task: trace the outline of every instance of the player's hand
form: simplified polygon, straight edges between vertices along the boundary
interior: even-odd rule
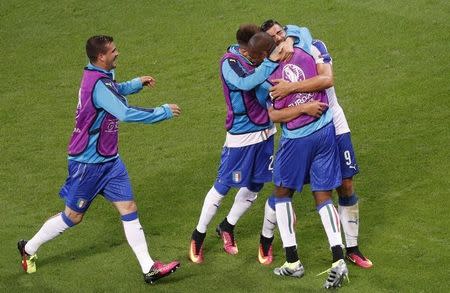
[[[274,100],[283,98],[292,93],[294,93],[295,88],[294,87],[293,83],[287,81],[283,79],[274,79],[276,80],[271,80],[271,82],[276,85],[272,86],[269,90],[270,92],[269,94],[273,101]]]
[[[169,104],[169,107],[172,112],[174,117],[178,117],[181,113],[181,109],[178,105],[174,104]]]
[[[286,41],[283,42],[279,45],[280,49],[280,59],[281,61],[285,61],[289,60],[292,56],[294,52],[293,41],[291,38],[287,38]]]
[[[302,106],[304,107],[304,113],[308,115],[312,116],[316,118],[319,118],[328,107],[328,104],[315,100],[311,100],[313,101],[310,101],[301,105]]]
[[[281,53],[281,49],[280,45],[276,47],[269,56],[268,58],[272,61],[276,62],[280,61],[282,56]]]
[[[153,77],[149,76],[144,76],[140,77],[140,79],[142,83],[143,86],[146,86],[150,88],[154,86],[156,82],[156,81]]]

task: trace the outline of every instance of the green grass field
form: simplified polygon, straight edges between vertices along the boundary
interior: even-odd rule
[[[309,27],[314,37],[325,40],[334,59],[335,86],[349,121],[361,172],[356,180],[361,212],[360,246],[374,263],[374,269],[365,271],[350,265],[350,283],[341,288],[343,292],[448,292],[450,271],[449,224],[450,162],[450,120],[449,2],[436,0],[404,1],[204,1],[83,1],[0,1],[0,201],[1,227],[0,292],[94,292],[110,291],[145,292],[282,292],[319,291],[325,278],[315,275],[329,267],[330,255],[325,235],[308,189],[295,196],[299,253],[307,271],[303,279],[280,279],[272,274],[272,268],[285,260],[278,233],[275,242],[275,261],[273,267],[261,267],[256,260],[265,199],[270,193],[273,185],[266,185],[254,207],[241,220],[236,229],[240,253],[233,257],[225,254],[213,230],[228,212],[235,193],[230,193],[210,227],[205,244],[205,264],[193,266],[187,258],[190,235],[197,222],[204,196],[214,181],[224,138],[225,109],[218,73],[218,61],[234,38],[237,27],[244,22],[260,23],[268,18]],[[177,258],[183,266],[172,276],[151,287],[143,282],[138,263],[126,242],[118,213],[101,196],[94,202],[82,223],[40,249],[37,274],[27,275],[22,272],[16,247],[17,239],[32,237],[46,219],[64,207],[57,193],[67,174],[66,146],[72,129],[78,89],[83,67],[87,62],[83,48],[87,37],[101,33],[113,35],[120,52],[117,71],[119,81],[148,73],[157,79],[157,87],[129,98],[132,105],[156,106],[166,102],[178,103],[184,111],[181,118],[152,126],[121,124],[120,153],[129,171],[152,257],[166,261]]]

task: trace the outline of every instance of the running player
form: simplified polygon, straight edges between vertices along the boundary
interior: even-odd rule
[[[119,54],[112,37],[101,35],[88,38],[86,45],[86,52],[90,61],[84,71],[79,92],[78,102],[75,119],[75,125],[68,148],[68,176],[64,185],[61,189],[60,195],[65,201],[65,209],[45,222],[39,231],[29,241],[23,240],[18,241],[18,248],[22,258],[23,269],[28,273],[34,273],[36,269],[36,253],[41,245],[53,239],[68,229],[80,223],[85,213],[97,195],[101,194],[114,205],[120,214],[127,241],[135,254],[141,267],[145,282],[152,283],[176,270],[181,264],[177,261],[173,261],[168,264],[164,264],[151,258],[149,254],[143,229],[139,221],[136,205],[132,191],[129,177],[124,164],[118,155],[118,131],[119,121],[130,122],[138,122],[149,124],[179,116],[181,112],[180,108],[174,104],[167,104],[154,108],[140,108],[129,106],[126,95],[137,93],[145,86],[153,87],[155,80],[150,76],[145,76],[120,83],[115,82],[115,74],[116,60]]]

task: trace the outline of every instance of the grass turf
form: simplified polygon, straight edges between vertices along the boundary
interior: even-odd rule
[[[157,79],[157,87],[129,98],[133,105],[154,106],[167,102],[179,103],[184,112],[179,119],[152,126],[121,124],[120,153],[129,171],[152,256],[164,260],[179,258],[182,263],[181,270],[151,288],[160,292],[212,291],[263,292],[315,291],[320,289],[324,278],[314,276],[329,266],[330,255],[325,236],[308,190],[295,196],[299,252],[306,269],[306,276],[300,280],[278,278],[271,273],[272,268],[262,267],[255,261],[264,201],[271,191],[271,184],[265,187],[254,207],[240,222],[236,230],[240,253],[235,258],[224,254],[212,229],[226,214],[232,202],[232,192],[212,222],[205,243],[206,264],[198,266],[188,262],[187,255],[190,233],[196,224],[204,196],[214,180],[224,136],[225,109],[218,76],[218,61],[228,45],[234,42],[235,31],[240,23],[249,22],[259,23],[268,18],[309,27],[314,36],[325,41],[333,57],[336,90],[351,126],[354,145],[362,171],[355,181],[361,200],[361,248],[375,263],[374,269],[366,271],[350,266],[350,282],[342,289],[349,292],[372,291],[443,291],[447,289],[449,246],[448,194],[450,173],[449,92],[448,78],[450,71],[448,51],[450,5],[445,1],[355,1],[342,0],[310,2],[272,1],[114,1],[100,3],[89,1],[1,1],[0,6],[0,62],[2,66],[0,83],[0,150],[2,159],[0,170],[1,228],[0,289],[4,291],[143,291],[149,289],[142,281],[138,264],[126,243],[118,215],[108,203],[99,197],[92,206],[83,223],[41,248],[37,274],[23,275],[15,246],[19,238],[32,236],[47,218],[63,208],[57,194],[66,176],[66,146],[72,126],[81,71],[86,62],[84,51],[85,40],[91,35],[102,33],[114,35],[120,54],[117,72],[119,81],[148,73]],[[284,261],[279,235],[275,241],[276,265]]]

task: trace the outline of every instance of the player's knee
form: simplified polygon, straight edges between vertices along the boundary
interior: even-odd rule
[[[324,202],[331,201],[332,197],[332,192],[330,191],[316,191],[312,193],[314,194],[313,195],[316,203],[316,206],[318,206],[324,203]]]
[[[63,213],[64,214],[63,217],[67,223],[70,223],[69,226],[77,225],[78,224],[82,221],[84,214],[84,213],[75,212],[75,211],[66,209]]]
[[[274,194],[276,198],[278,198],[291,197],[294,191],[295,190],[288,189],[290,188],[280,187],[276,186],[273,194]]]
[[[130,201],[125,207],[128,211],[133,212],[137,211],[137,206],[135,202],[136,201]]]
[[[342,184],[341,185],[338,189],[338,193],[340,197],[349,197],[354,193],[353,186],[353,182],[352,178],[347,178],[342,180]]]
[[[135,202],[136,201],[125,201],[121,202],[115,202],[114,204],[121,215],[124,215],[132,213],[137,211],[137,206]]]

